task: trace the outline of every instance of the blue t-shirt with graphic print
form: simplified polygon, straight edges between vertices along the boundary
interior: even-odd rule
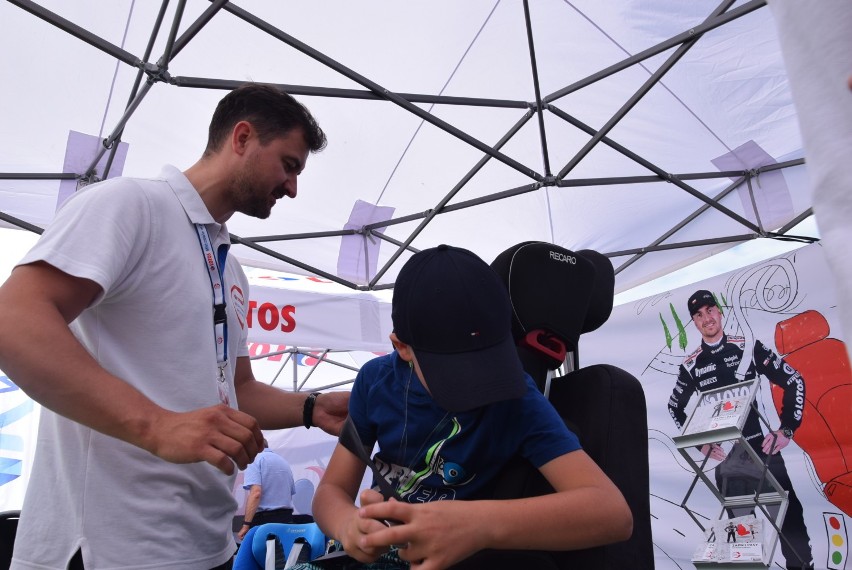
[[[349,412],[363,442],[369,449],[376,442],[379,448],[374,457],[377,468],[407,502],[426,502],[435,500],[480,498],[487,490],[495,477],[512,457],[519,455],[527,459],[537,468],[562,455],[580,449],[578,438],[566,426],[550,403],[545,399],[530,377],[526,377],[528,388],[524,397],[499,402],[469,411],[453,414],[443,409],[432,399],[408,364],[394,352],[370,361],[361,367],[351,394]]]

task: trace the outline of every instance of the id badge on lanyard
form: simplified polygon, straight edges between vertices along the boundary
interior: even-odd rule
[[[213,310],[214,340],[216,352],[218,374],[215,380],[219,401],[224,404],[230,406],[229,389],[225,375],[225,369],[228,363],[228,352],[227,315],[224,288],[224,269],[227,258],[229,244],[221,244],[215,253],[206,227],[202,224],[195,224],[209,276],[213,294]]]

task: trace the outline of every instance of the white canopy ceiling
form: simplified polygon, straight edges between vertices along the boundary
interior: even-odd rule
[[[69,130],[129,144],[123,170],[126,175],[155,176],[164,162],[186,169],[203,151],[209,117],[225,90],[249,80],[279,84],[310,107],[329,137],[328,149],[312,157],[300,179],[298,199],[279,204],[267,221],[236,215],[228,224],[238,244],[233,250],[245,264],[320,275],[362,288],[389,286],[409,252],[446,242],[468,248],[490,262],[499,252],[523,240],[544,240],[574,250],[591,248],[609,255],[617,271],[616,290],[624,290],[745,240],[785,232],[811,213],[799,131],[772,18],[764,1],[668,0],[456,0],[351,2],[343,0],[133,2],[127,1],[9,0],[0,4],[0,79],[0,217],[14,225],[46,226],[55,211],[61,171],[70,179],[84,177],[98,156],[105,166],[111,153],[96,143],[75,166],[65,167]],[[106,174],[102,166],[89,173],[94,179],[115,175],[121,163],[119,155]]]

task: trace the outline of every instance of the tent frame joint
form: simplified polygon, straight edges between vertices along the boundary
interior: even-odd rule
[[[80,175],[76,177],[76,189],[79,190],[89,185],[102,181],[101,177],[97,175],[96,171],[89,170],[84,174]]]
[[[166,67],[160,65],[155,63],[146,62],[141,67],[142,71],[148,76],[150,83],[161,82],[172,84],[173,80]]]

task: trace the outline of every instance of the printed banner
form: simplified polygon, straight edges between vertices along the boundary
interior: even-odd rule
[[[36,444],[39,408],[25,393],[0,371],[0,512],[20,510],[29,477]]]
[[[634,375],[643,386],[647,404],[652,523],[656,570],[691,568],[694,557],[753,556],[760,550],[751,545],[731,546],[741,538],[727,526],[733,517],[754,516],[763,521],[765,562],[772,567],[799,567],[799,559],[824,569],[852,569],[847,562],[852,495],[852,375],[839,324],[835,296],[821,246],[814,244],[771,260],[615,308],[606,325],[580,339],[580,366],[603,363],[620,367]],[[772,549],[773,528],[761,509],[733,508],[726,510],[700,479],[682,507],[696,474],[681,452],[686,452],[699,466],[706,456],[694,446],[679,450],[673,439],[682,435],[682,427],[695,411],[703,393],[756,378],[755,412],[736,424],[751,450],[722,441],[700,447],[710,456],[703,468],[725,497],[771,492],[767,482],[759,489],[763,468],[749,459],[752,450],[764,461],[762,450],[783,447],[781,453],[769,455],[768,471],[788,494],[789,501],[781,529],[784,538]],[[732,400],[721,399],[717,417],[736,405]],[[717,345],[707,340],[720,333],[725,335]],[[793,440],[787,440],[781,428],[793,430]],[[711,530],[716,529],[715,541],[707,540]],[[707,408],[710,416],[717,413],[715,406]],[[777,506],[766,509],[772,518]],[[727,534],[719,538],[720,523]],[[743,542],[753,542],[750,531]],[[686,509],[703,525],[703,531]]]
[[[391,331],[390,297],[376,293],[352,290],[342,285],[320,278],[294,275],[249,268],[246,272],[249,278],[250,288],[247,321],[250,342],[262,344],[293,346],[309,349],[326,349],[369,351],[388,351],[390,346],[389,335]]]

